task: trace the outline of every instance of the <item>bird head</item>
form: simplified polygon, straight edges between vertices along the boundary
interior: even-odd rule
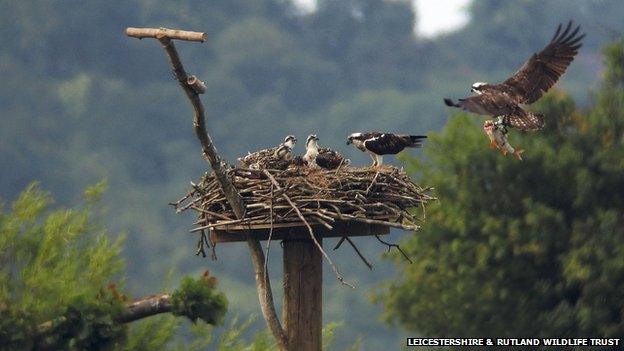
[[[346,144],[349,145],[353,143],[355,139],[356,140],[360,140],[362,136],[362,134],[360,133],[352,133],[347,137],[347,141]]]
[[[310,146],[314,145],[316,146],[319,139],[315,134],[314,134],[307,136],[306,144],[306,148],[310,147]]]
[[[289,148],[293,149],[297,141],[296,137],[293,135],[288,135],[284,140],[283,144],[288,146]]]
[[[484,91],[482,91],[483,87],[487,85],[487,83],[483,82],[476,82],[472,84],[471,91],[473,93],[480,94]]]

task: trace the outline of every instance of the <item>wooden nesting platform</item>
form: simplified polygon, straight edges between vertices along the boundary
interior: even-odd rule
[[[191,232],[205,234],[209,232],[212,243],[245,241],[247,233],[260,240],[309,239],[311,230],[306,226],[308,222],[316,238],[333,237],[382,235],[389,233],[390,227],[411,231],[418,230],[421,219],[416,214],[432,196],[428,194],[429,190],[416,185],[403,170],[391,166],[359,168],[344,166],[336,170],[311,169],[307,167],[290,167],[285,170],[259,170],[231,167],[227,174],[245,202],[245,218],[237,219],[229,205],[213,173],[206,174],[198,184],[193,184],[190,192],[177,202],[173,204],[178,212],[192,210],[199,215]]]
[[[256,224],[252,226],[238,225],[228,225],[220,227],[216,227],[211,231],[210,236],[213,243],[245,241],[247,232],[253,237],[259,240],[268,240],[270,234],[272,240],[306,240],[310,239],[309,233],[304,223],[300,222],[296,223],[275,223],[271,232],[271,224]],[[344,221],[333,222],[331,230],[320,224],[310,223],[317,239],[332,237],[355,236],[362,236],[383,235],[388,234],[390,230],[388,226],[377,224],[370,224],[358,222]]]

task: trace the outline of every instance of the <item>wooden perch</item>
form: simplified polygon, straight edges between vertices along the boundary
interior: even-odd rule
[[[126,29],[126,34],[131,37],[134,37],[139,39],[148,38],[162,39],[163,38],[174,39],[188,41],[205,42],[207,38],[206,34],[202,32],[198,32],[160,28],[136,28],[130,27]]]
[[[208,161],[215,175],[228,203],[237,219],[243,219],[245,215],[245,206],[241,196],[233,185],[227,174],[223,163],[206,129],[204,108],[198,94],[205,92],[205,85],[200,80],[193,76],[189,76],[184,69],[172,39],[203,42],[207,39],[205,33],[165,29],[145,28],[127,28],[125,33],[129,36],[139,38],[154,38],[160,41],[168,57],[175,76],[194,109],[194,118],[193,123],[196,135],[201,144],[204,156]],[[247,241],[251,254],[254,267],[256,284],[263,316],[277,343],[280,350],[287,350],[286,335],[277,316],[269,280],[265,279],[264,264],[265,256],[259,241],[248,235]]]

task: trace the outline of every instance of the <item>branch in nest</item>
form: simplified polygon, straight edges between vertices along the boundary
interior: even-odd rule
[[[314,232],[312,228],[299,209],[285,193],[283,193],[282,196],[290,205],[297,214],[297,215],[307,228],[309,232],[310,236],[312,240],[325,258],[329,263],[337,277],[337,278],[341,283],[350,287],[355,288],[356,287],[346,282],[334,264],[331,259],[324,250],[316,238]],[[281,186],[277,182],[270,172],[264,169],[264,173],[278,190],[281,190]]]

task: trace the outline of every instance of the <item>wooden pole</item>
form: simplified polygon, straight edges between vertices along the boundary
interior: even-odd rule
[[[284,272],[284,293],[283,318],[287,339],[288,351],[322,351],[322,254],[311,239],[284,241],[284,252],[283,256]],[[322,238],[317,240],[322,244]]]

